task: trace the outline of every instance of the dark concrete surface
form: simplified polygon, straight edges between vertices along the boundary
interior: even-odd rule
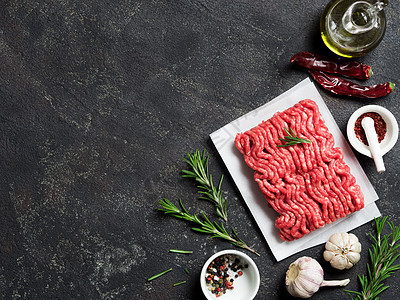
[[[372,222],[354,230],[364,246],[361,262],[349,271],[335,271],[323,262],[321,245],[295,255],[281,262],[276,262],[209,138],[209,134],[231,121],[277,96],[308,76],[303,70],[289,65],[289,58],[296,52],[307,50],[328,54],[318,35],[318,19],[328,1],[256,1],[163,0],[143,1],[1,0],[0,8],[0,299],[203,299],[199,285],[199,272],[206,259],[216,251],[235,247],[224,241],[208,239],[205,235],[193,232],[185,222],[165,216],[157,211],[159,199],[165,197],[175,202],[181,197],[190,212],[206,211],[210,218],[217,219],[211,204],[198,200],[195,184],[191,180],[181,178],[181,170],[187,167],[182,158],[186,153],[205,148],[210,155],[210,170],[216,178],[225,173],[224,194],[229,200],[230,223],[245,241],[260,252],[260,257],[250,254],[260,268],[261,284],[257,299],[289,299],[284,287],[285,271],[291,262],[303,255],[314,257],[323,264],[327,278],[350,278],[349,290],[359,289],[356,276],[366,272],[367,249],[371,242],[366,233],[375,230]],[[374,75],[369,84],[391,81],[400,84],[400,23],[400,1],[394,0],[387,9],[388,28],[381,45],[360,60],[373,66]],[[378,175],[371,159],[356,155],[380,197],[378,205],[382,213],[396,224],[400,223],[399,187],[400,153],[398,144],[384,157],[388,171]],[[399,91],[379,100],[363,100],[340,97],[320,91],[343,133],[352,111],[366,104],[380,104],[399,116]],[[342,288],[326,288],[317,293],[312,299],[348,299]],[[398,299],[400,276],[399,272],[386,281],[391,287],[381,299]],[[174,271],[148,284],[146,278],[171,267]],[[181,255],[168,253],[169,248],[192,249],[193,255]],[[177,287],[171,286],[182,279],[188,282]]]

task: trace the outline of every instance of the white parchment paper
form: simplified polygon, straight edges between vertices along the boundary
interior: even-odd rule
[[[374,201],[378,200],[378,196],[352,151],[321,96],[312,82],[307,78],[289,90],[262,106],[235,120],[214,132],[210,136],[241,194],[252,214],[277,261],[282,260],[301,251],[326,242],[333,233],[340,232],[347,232],[368,222],[381,215]],[[345,161],[348,165],[360,186],[365,198],[365,207],[361,210],[346,217],[338,220],[299,239],[291,242],[285,242],[279,238],[279,231],[274,224],[278,215],[273,209],[269,207],[258,185],[253,178],[253,170],[247,166],[242,155],[236,148],[234,141],[236,134],[250,129],[256,126],[264,120],[271,118],[277,111],[283,111],[304,99],[310,99],[316,102],[328,128],[334,137],[336,147],[340,147],[343,152]]]

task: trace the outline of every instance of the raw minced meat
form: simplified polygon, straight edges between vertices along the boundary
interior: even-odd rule
[[[246,132],[237,134],[235,142],[237,148],[244,155],[245,163],[254,170],[254,177],[269,204],[280,216],[275,220],[275,225],[280,231],[280,236],[283,240],[290,241],[301,238],[306,234],[347,215],[359,210],[364,207],[364,198],[360,188],[350,170],[343,160],[343,155],[340,147],[334,147],[334,139],[325,124],[317,105],[314,101],[307,99],[300,102],[285,111],[276,113],[273,117]],[[311,143],[303,143],[285,147],[277,147],[284,143],[280,139],[287,135],[283,128],[292,128],[299,138],[308,139]]]

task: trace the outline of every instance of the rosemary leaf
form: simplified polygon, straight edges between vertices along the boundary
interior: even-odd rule
[[[360,275],[358,276],[361,286],[361,292],[352,291],[346,290],[347,293],[352,296],[352,299],[357,300],[368,300],[377,299],[378,296],[391,286],[384,285],[384,280],[391,276],[395,271],[400,270],[400,264],[394,264],[400,256],[399,249],[400,244],[397,243],[400,241],[400,225],[396,227],[392,222],[387,222],[387,217],[380,218],[382,219],[375,218],[376,230],[376,238],[370,232],[370,235],[374,242],[369,249],[370,262],[367,266],[367,275]],[[388,223],[391,229],[391,233],[384,235],[382,233],[385,223]]]
[[[185,284],[187,282],[185,281],[180,281],[182,282],[178,282],[172,285],[175,287],[178,286],[182,284]]]
[[[169,269],[168,269],[157,274],[147,279],[147,281],[151,281],[171,271],[173,269],[171,268]]]
[[[200,199],[207,200],[211,202],[216,206],[217,214],[227,223],[227,199],[223,197],[221,189],[223,174],[221,177],[219,183],[217,187],[214,185],[212,176],[209,172],[208,167],[208,163],[209,157],[205,155],[205,151],[204,149],[202,155],[198,149],[192,154],[188,154],[188,158],[183,158],[191,167],[194,171],[188,170],[182,170],[182,177],[193,178],[199,184],[198,188],[201,195]]]
[[[188,254],[192,254],[193,252],[194,251],[188,250],[184,250],[174,249],[170,249],[169,252],[173,253]]]
[[[180,198],[179,203],[181,208],[179,208],[166,198],[159,200],[159,204],[163,207],[158,209],[166,214],[178,218],[183,219],[187,221],[195,224],[196,226],[192,227],[192,230],[203,233],[208,234],[213,238],[217,238],[227,240],[232,244],[236,246],[247,250],[258,255],[259,255],[256,251],[251,248],[242,240],[237,236],[236,232],[232,229],[233,234],[230,236],[224,227],[222,222],[220,225],[216,222],[212,223],[208,218],[204,212],[202,212],[202,220],[197,216],[188,213]]]
[[[211,233],[209,232],[211,231],[207,230],[201,228],[194,227],[190,228],[194,231],[202,233]]]

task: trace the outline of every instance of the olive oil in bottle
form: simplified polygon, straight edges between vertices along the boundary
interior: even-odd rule
[[[379,44],[383,37],[386,29],[386,18],[383,9],[388,3],[388,0],[363,0],[359,1],[351,0],[333,0],[327,6],[324,11],[320,21],[320,27],[322,39],[327,47],[336,54],[346,57],[359,57],[371,51]]]

